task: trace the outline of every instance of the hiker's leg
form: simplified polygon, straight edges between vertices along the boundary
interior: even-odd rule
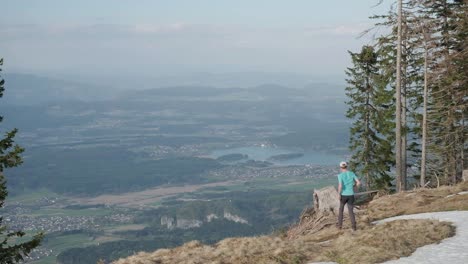
[[[341,197],[340,202],[339,214],[338,219],[337,227],[341,229],[342,228],[343,218],[343,213],[344,209],[345,201],[343,197]]]
[[[356,230],[356,223],[355,216],[353,211],[354,205],[354,199],[355,201],[354,195],[348,198],[347,207],[348,207],[349,215],[351,222],[353,231],[354,230]]]

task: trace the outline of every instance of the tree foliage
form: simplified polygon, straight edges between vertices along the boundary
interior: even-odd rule
[[[412,10],[411,16],[422,26],[419,31],[420,41],[416,43],[416,48],[424,52],[424,59],[427,64],[423,71],[418,74],[426,79],[428,105],[427,110],[427,154],[428,162],[422,165],[427,173],[422,173],[420,177],[426,177],[434,182],[445,184],[456,184],[461,178],[462,171],[466,167],[464,163],[466,127],[464,123],[466,108],[466,99],[468,88],[466,84],[466,60],[461,59],[466,52],[466,35],[466,28],[463,28],[463,21],[466,21],[466,3],[462,1],[436,0],[421,0],[419,1],[409,1],[408,7]],[[425,178],[420,180],[425,183]]]
[[[455,184],[460,180],[463,170],[467,168],[466,156],[467,148],[466,140],[467,134],[468,77],[467,62],[468,47],[467,30],[467,2],[452,0],[407,0],[402,2],[401,30],[397,30],[400,18],[393,5],[387,14],[371,17],[378,20],[375,25],[381,33],[376,36],[374,45],[377,56],[374,72],[381,75],[380,87],[396,94],[395,87],[401,87],[401,97],[391,102],[393,108],[397,107],[396,102],[400,101],[401,118],[389,117],[394,126],[400,122],[402,129],[399,141],[391,136],[385,137],[393,147],[386,154],[397,151],[396,144],[400,141],[402,148],[401,159],[401,179],[405,179],[407,169],[421,167],[421,173],[413,172],[411,176],[421,178],[420,183],[424,185],[427,180],[438,184]],[[397,67],[397,54],[398,32],[401,32],[401,49],[400,68]],[[352,118],[362,119],[353,124],[366,128],[367,115],[357,115]],[[351,147],[355,158],[364,144],[357,146],[352,134]],[[366,160],[362,157],[354,162],[366,165]],[[351,105],[360,103],[359,99],[351,97]],[[399,80],[396,75],[397,69],[401,70]],[[402,186],[406,185],[406,179]]]
[[[23,260],[24,256],[26,256],[35,248],[39,245],[42,239],[42,234],[35,235],[32,240],[22,243],[15,244],[10,241],[16,237],[22,237],[26,234],[22,231],[8,231],[7,226],[3,226],[3,217],[0,217],[0,263],[10,264],[11,263],[17,263]],[[12,131],[6,132],[5,136],[0,141],[0,208],[3,208],[5,200],[8,194],[5,177],[3,173],[5,169],[15,167],[21,164],[22,160],[20,154],[25,150],[14,142],[14,138],[17,132],[17,129],[13,129]],[[0,76],[0,97],[2,97],[4,90],[4,81]],[[3,66],[3,59],[0,59],[0,66]],[[4,119],[0,116],[0,122]]]
[[[384,87],[385,73],[379,72],[379,66],[378,55],[372,46],[364,46],[360,53],[350,53],[352,59],[353,67],[348,69],[346,73],[348,74],[346,93],[349,98],[348,104],[349,108],[346,114],[347,117],[353,120],[353,124],[351,128],[350,149],[353,154],[351,160],[351,167],[359,174],[364,176],[367,187],[373,186],[384,187],[389,185],[390,179],[388,172],[393,163],[392,154],[392,147],[389,139],[393,128],[391,120],[392,120],[392,93]]]

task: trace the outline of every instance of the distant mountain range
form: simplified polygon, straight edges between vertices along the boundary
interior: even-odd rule
[[[2,76],[5,81],[5,89],[4,99],[2,103],[6,104],[23,105],[37,105],[54,102],[63,101],[94,101],[107,99],[112,96],[111,89],[106,87],[101,87],[88,84],[61,80],[27,74],[11,73]]]
[[[321,82],[317,83],[310,83],[301,88],[291,88],[291,86],[279,85],[275,83],[263,84],[255,86],[240,86],[228,88],[222,85],[218,86],[219,80],[213,80],[213,86],[192,84],[168,85],[164,86],[165,82],[148,84],[142,86],[138,86],[139,81],[135,80],[135,86],[127,89],[113,87],[111,83],[115,80],[110,80],[108,85],[99,85],[82,82],[64,80],[21,73],[9,73],[3,75],[6,90],[3,103],[13,105],[37,105],[67,101],[107,101],[116,99],[121,100],[132,99],[132,100],[150,97],[154,99],[158,97],[198,97],[202,98],[233,95],[233,99],[246,98],[261,99],[261,97],[276,98],[281,99],[295,97],[302,98],[332,97],[343,98],[343,86],[335,84],[329,84]],[[150,84],[152,88],[144,88],[149,86]]]

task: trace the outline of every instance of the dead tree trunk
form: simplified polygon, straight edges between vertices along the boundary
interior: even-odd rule
[[[401,105],[401,76],[402,38],[402,0],[398,0],[398,23],[397,46],[397,51],[396,74],[396,119],[395,117],[396,123],[395,136],[396,142],[395,142],[396,176],[396,183],[397,191],[400,192],[405,190],[404,187],[406,179],[403,179],[402,172],[402,133],[401,112],[402,114]]]
[[[430,37],[426,30],[426,25],[423,25],[422,29],[424,38],[424,79],[423,102],[423,109],[422,132],[421,155],[421,171],[420,186],[423,187],[425,186],[426,172],[426,163],[427,153],[426,155],[427,147],[426,148],[427,141],[427,125],[428,91],[428,83],[429,71],[428,73],[429,67],[428,63],[429,57],[429,50],[428,43]]]

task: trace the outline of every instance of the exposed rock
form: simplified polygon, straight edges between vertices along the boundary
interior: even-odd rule
[[[206,220],[207,222],[211,222],[212,220],[220,218],[216,215],[214,214],[210,214],[206,216]]]
[[[200,227],[205,223],[209,223],[216,219],[221,217],[217,215],[212,213],[205,217],[205,221],[201,220],[194,219],[174,218],[176,217],[162,216],[161,219],[161,226],[165,227],[171,230],[175,228],[185,229],[196,228]],[[223,217],[224,219],[238,223],[249,224],[247,220],[237,215],[235,215],[225,211]]]
[[[231,213],[225,211],[224,214],[224,218],[228,220],[233,221],[237,223],[249,224],[248,223],[248,221],[239,216],[231,214]]]
[[[170,230],[174,229],[175,225],[175,219],[171,217],[166,216],[162,216],[161,219],[161,226],[165,226]]]
[[[199,220],[193,219],[177,219],[177,222],[176,227],[182,229],[187,229],[194,228],[202,226],[203,222]]]

